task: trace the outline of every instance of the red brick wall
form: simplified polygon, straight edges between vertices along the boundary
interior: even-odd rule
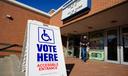
[[[27,21],[28,19],[41,21],[41,22],[49,24],[50,22],[50,17],[47,17],[44,15],[39,14],[31,11],[27,9],[25,9],[16,5],[8,3],[9,2],[0,1],[0,43],[3,43],[16,44],[22,45],[24,38],[25,30],[27,23]],[[12,21],[6,18],[6,16],[7,14],[12,16],[15,19]],[[21,52],[21,48],[17,48],[17,47],[16,48],[12,48],[10,49],[20,50]]]
[[[63,22],[61,21],[62,11],[61,9],[60,11],[53,15],[50,20],[50,24],[55,25],[61,27],[63,26]]]

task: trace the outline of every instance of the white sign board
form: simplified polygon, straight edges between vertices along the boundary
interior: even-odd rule
[[[62,20],[80,11],[83,10],[83,9],[88,7],[90,3],[89,4],[90,0],[72,0],[72,1],[68,3],[63,7],[62,16]]]
[[[55,26],[46,26],[42,23],[34,20],[30,20],[28,21],[27,30],[27,41],[26,39],[27,50],[26,69],[26,76],[67,76],[66,71],[65,65],[63,52],[61,38],[60,32],[60,28]]]

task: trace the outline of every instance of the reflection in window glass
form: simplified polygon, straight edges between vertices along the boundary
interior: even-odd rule
[[[101,50],[105,49],[104,48],[104,37],[103,32],[99,31],[97,32],[91,32],[89,36],[89,43],[90,49]]]

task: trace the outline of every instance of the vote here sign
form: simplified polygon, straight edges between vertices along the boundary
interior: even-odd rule
[[[55,26],[45,25],[42,23],[34,20],[30,20],[28,21],[27,30],[27,55],[26,72],[26,76],[67,76],[66,74],[66,70],[65,65],[63,52],[61,38],[60,32],[60,28]]]

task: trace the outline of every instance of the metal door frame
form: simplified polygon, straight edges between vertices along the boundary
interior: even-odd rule
[[[119,37],[119,27],[115,27],[105,30],[105,43],[104,41],[105,45],[104,47],[105,55],[105,61],[108,62],[115,63],[119,64],[120,62],[120,51],[119,40],[120,42]],[[109,60],[108,61],[108,57],[107,53],[108,55],[108,51],[107,48],[108,50],[107,44],[108,46],[107,41],[107,35],[108,37],[107,32],[110,30],[117,30],[117,61]]]
[[[121,43],[120,47],[121,59],[121,64],[123,64],[128,65],[128,62],[124,62],[123,51],[124,53],[123,48],[123,33],[122,29],[126,27],[128,27],[127,25],[120,28],[120,39]]]

